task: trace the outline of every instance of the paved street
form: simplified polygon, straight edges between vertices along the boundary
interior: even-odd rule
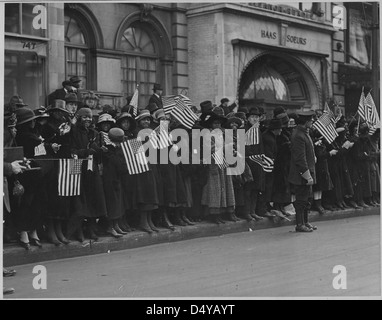
[[[47,290],[34,290],[32,286],[34,265],[17,266],[18,275],[14,278],[5,278],[5,286],[16,288],[16,293],[6,298],[73,298],[96,297],[244,297],[294,297],[317,296],[331,297],[346,296],[376,296],[381,294],[380,220],[380,216],[365,216],[356,218],[319,222],[315,224],[320,228],[312,234],[294,233],[292,226],[205,238],[139,248],[99,255],[42,263],[48,270]],[[332,271],[335,265],[344,265],[347,270],[347,290],[334,290],[332,284],[335,275]]]

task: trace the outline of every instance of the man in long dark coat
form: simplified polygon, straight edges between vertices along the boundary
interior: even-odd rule
[[[153,94],[150,98],[149,100],[149,104],[156,104],[157,108],[161,109],[162,108],[163,108],[162,96],[163,90],[162,86],[160,84],[156,83],[153,87]]]
[[[291,162],[289,174],[289,182],[293,184],[296,201],[293,203],[296,211],[296,232],[312,232],[316,227],[312,226],[308,221],[308,209],[310,205],[309,200],[312,194],[312,185],[316,182],[314,146],[309,134],[309,129],[312,125],[312,119],[315,111],[299,111],[297,121],[298,125],[293,132],[291,138]]]

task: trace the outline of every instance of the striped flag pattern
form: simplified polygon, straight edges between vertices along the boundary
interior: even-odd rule
[[[163,108],[166,115],[168,115],[172,113],[172,111],[176,104],[175,97],[176,96],[162,96],[162,98]]]
[[[336,138],[338,135],[333,122],[333,118],[330,118],[329,113],[324,112],[320,118],[316,121],[313,123],[313,127],[318,130],[323,137],[327,140],[329,144],[333,142]]]
[[[126,141],[121,144],[122,150],[125,158],[128,171],[130,175],[140,174],[146,172],[150,170],[149,168],[147,159],[141,141],[136,139],[132,139]]]
[[[102,131],[99,133],[101,133],[102,141],[103,141],[103,145],[114,145],[114,143],[112,143],[108,135],[109,134]]]
[[[221,170],[223,170],[230,166],[229,165],[226,160],[222,152],[216,152],[212,154],[212,158],[214,159],[216,165],[217,164]]]
[[[246,133],[246,144],[247,146],[252,145],[256,145],[260,143],[260,139],[259,126],[260,125],[256,124],[250,128]]]
[[[263,154],[258,154],[260,155],[254,155],[249,157],[250,160],[253,161],[261,166],[264,172],[270,173],[273,172],[274,166],[274,162],[272,159],[268,157]]]
[[[185,102],[183,97],[178,97],[176,99],[175,98],[176,104],[171,113],[177,121],[178,121],[184,126],[188,129],[192,129],[198,117],[189,107],[190,103],[186,101]]]
[[[81,170],[83,159],[59,159],[58,182],[58,196],[80,196],[81,174]]]
[[[173,143],[171,134],[169,133],[168,132],[167,128],[161,123],[158,127],[154,129],[149,138],[151,143],[155,149],[163,149],[168,147],[172,145]]]
[[[138,113],[138,98],[139,94],[138,89],[137,87],[134,92],[133,96],[129,104],[133,107],[133,108],[132,112],[134,117],[136,117]]]
[[[380,121],[378,113],[373,99],[370,93],[371,92],[369,92],[365,99],[365,120],[368,125],[369,129],[369,134],[372,135],[374,134],[376,130],[380,125]]]
[[[326,113],[327,114],[329,118],[332,122],[334,125],[336,122],[336,118],[334,114],[330,108],[329,107],[327,103],[325,103],[324,109],[324,113]]]
[[[34,155],[36,156],[40,156],[48,154],[46,152],[46,150],[44,144],[45,143],[41,143],[41,144],[35,147],[34,151]]]
[[[364,120],[366,119],[365,116],[365,96],[363,91],[362,91],[359,102],[358,106],[358,110],[357,110],[360,117]]]

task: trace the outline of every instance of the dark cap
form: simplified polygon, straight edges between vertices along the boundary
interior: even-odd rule
[[[163,89],[159,83],[155,83],[153,87],[153,91],[158,90],[163,90]]]
[[[17,121],[17,125],[20,125],[31,121],[35,119],[36,119],[36,117],[34,113],[31,109],[26,107],[23,107],[16,110]]]
[[[204,101],[200,103],[201,111],[201,113],[206,113],[212,111],[213,107],[212,102],[208,100],[209,101]]]
[[[229,99],[227,98],[222,98],[220,102],[222,103],[220,104],[226,103],[224,102],[229,102]]]
[[[282,123],[280,119],[271,119],[271,121],[270,121],[268,129],[270,130],[274,130],[281,129],[282,127]]]
[[[69,79],[71,83],[78,83],[82,81],[78,76],[74,76]]]
[[[124,131],[122,129],[118,128],[111,128],[108,133],[108,135],[111,141],[114,142],[123,142],[124,138]]]

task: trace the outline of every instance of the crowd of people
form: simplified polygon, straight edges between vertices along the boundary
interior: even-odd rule
[[[228,103],[228,99],[221,99],[221,105],[217,106],[210,101],[202,101],[199,108],[191,108],[200,115],[193,128],[216,130],[222,133],[215,138],[213,147],[215,151],[224,149],[226,129],[244,129],[259,128],[256,142],[245,145],[245,171],[236,175],[227,175],[227,169],[215,163],[186,164],[182,163],[148,164],[149,170],[135,174],[129,174],[121,143],[137,138],[139,130],[153,128],[165,123],[172,130],[183,127],[181,123],[163,110],[161,85],[156,84],[148,106],[140,106],[136,116],[130,103],[120,109],[110,105],[103,106],[102,112],[95,116],[91,109],[84,105],[73,88],[78,87],[79,79],[71,79],[63,82],[63,87],[49,95],[49,107],[33,110],[16,95],[7,107],[4,119],[4,148],[23,147],[24,158],[4,163],[4,242],[16,241],[27,250],[32,246],[42,247],[42,240],[60,246],[87,238],[95,240],[104,235],[120,238],[137,229],[150,233],[159,232],[161,227],[175,230],[174,225],[186,227],[207,219],[217,224],[244,219],[250,221],[276,218],[287,219],[290,214],[285,208],[293,203],[297,216],[296,232],[311,232],[317,228],[308,222],[309,209],[317,210],[320,214],[350,208],[361,209],[379,205],[380,183],[379,160],[380,152],[379,129],[370,136],[368,126],[357,118],[347,119],[343,116],[336,122],[337,139],[330,144],[312,126],[313,120],[323,111],[288,113],[284,107],[275,107],[271,119],[267,119],[263,108],[255,106],[248,108]],[[81,194],[73,196],[60,196],[58,192],[59,159],[85,159],[81,164]],[[255,159],[260,155],[271,161],[269,168]],[[175,147],[171,145],[157,152],[170,152]]]

